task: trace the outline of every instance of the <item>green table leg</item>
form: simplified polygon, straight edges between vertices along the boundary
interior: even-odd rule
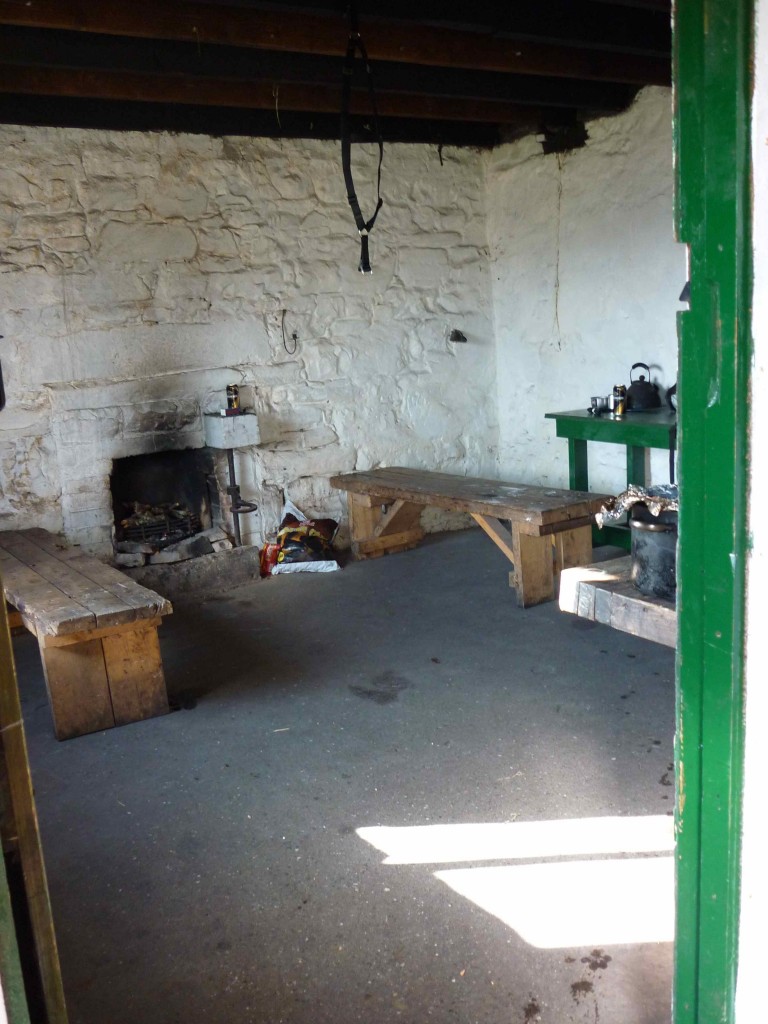
[[[622,548],[627,551],[631,551],[631,534],[630,529],[626,526],[619,525],[605,526],[602,530],[598,530],[599,538],[599,543],[593,541],[593,546],[611,545]],[[596,526],[593,531],[597,529]]]
[[[627,472],[627,485],[634,484],[642,487],[646,487],[646,448],[642,447],[627,445],[626,448]]]
[[[588,492],[588,470],[587,441],[580,439],[568,438],[569,458],[569,485],[571,490]]]
[[[568,438],[569,462],[569,482],[570,490],[589,491],[587,441],[582,439]],[[594,524],[592,530],[592,539],[593,547],[598,547],[608,543],[604,531],[602,531]]]
[[[626,445],[627,486],[634,484],[642,487],[646,486],[646,447]],[[631,549],[631,533],[629,527],[623,524],[618,524],[613,526],[605,527],[602,532],[603,536],[601,543],[609,543],[623,548],[628,551]]]

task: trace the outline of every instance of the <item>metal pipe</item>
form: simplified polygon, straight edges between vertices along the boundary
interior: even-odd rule
[[[226,492],[230,495],[232,517],[233,521],[233,529],[235,540],[235,547],[241,546],[241,536],[239,518],[239,488],[236,482],[234,458],[234,453],[233,449],[227,449],[227,456],[229,475],[229,486]]]

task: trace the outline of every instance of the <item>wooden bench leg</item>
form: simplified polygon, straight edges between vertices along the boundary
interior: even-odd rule
[[[361,495],[348,492],[348,505],[353,556],[358,559],[373,558],[415,547],[424,537],[424,532],[420,525],[422,506],[399,499],[392,503],[386,512],[382,512],[383,499],[368,495]]]
[[[143,629],[135,629],[103,638],[102,642],[107,676],[110,690],[115,725],[121,725],[165,714],[169,709],[156,625]]]
[[[509,529],[503,526],[501,522],[496,518],[477,513],[471,513],[472,517],[489,537],[513,564],[515,558],[512,535]]]
[[[64,646],[45,646],[45,640],[40,640],[40,651],[53,719],[55,735],[60,740],[110,728],[115,725],[101,641],[96,639]]]
[[[520,524],[512,523],[512,537],[514,557],[514,571],[511,575],[516,590],[517,602],[520,607],[526,607],[553,600],[555,596],[552,543],[551,537],[523,533],[520,529]]]
[[[554,584],[552,538],[523,532],[521,523],[513,522],[509,531],[498,519],[476,513],[471,513],[483,530],[515,566],[509,575],[510,585],[516,590],[518,606],[526,607],[554,599]]]
[[[559,576],[563,569],[590,564],[592,560],[592,535],[591,526],[584,526],[576,529],[563,531],[553,535],[556,577],[559,583]]]
[[[41,637],[39,643],[56,736],[62,740],[164,714],[169,710],[155,619],[111,631],[100,637],[68,643],[66,637]]]
[[[510,585],[517,590],[518,604],[524,607],[555,599],[555,587],[562,569],[590,563],[592,556],[591,526],[587,525],[543,536],[524,532],[526,524],[513,522],[509,531],[498,519],[476,513],[471,513],[475,520],[512,563],[514,567],[509,575]]]

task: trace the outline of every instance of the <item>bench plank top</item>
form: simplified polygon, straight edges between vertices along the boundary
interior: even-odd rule
[[[330,479],[331,485],[342,490],[394,500],[400,499],[416,503],[472,513],[544,527],[550,524],[589,517],[598,511],[606,499],[606,495],[506,482],[398,467],[388,467],[374,470],[337,475]]]
[[[0,569],[6,599],[19,611],[36,634],[54,636],[115,626],[170,613],[172,609],[170,602],[94,558],[85,555],[43,530],[0,532]]]
[[[85,554],[78,548],[69,546],[65,541],[52,535],[43,529],[35,528],[23,532],[42,548],[76,569],[79,573],[136,610],[135,618],[148,618],[170,614],[173,610],[171,602],[117,570],[94,558]]]

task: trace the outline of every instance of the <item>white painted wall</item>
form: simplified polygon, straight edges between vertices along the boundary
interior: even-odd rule
[[[742,898],[736,1016],[738,1024],[761,1024],[765,1017],[765,971],[764,956],[768,915],[768,848],[765,819],[765,781],[768,777],[768,689],[765,684],[768,661],[768,634],[765,627],[768,586],[768,530],[764,521],[768,502],[768,481],[760,454],[763,444],[768,444],[768,404],[765,399],[768,382],[768,1],[760,0],[756,6],[755,84],[752,126],[754,283],[752,328],[754,355],[751,382],[751,424],[750,529],[752,542],[748,566],[746,667],[746,734],[742,869]]]
[[[533,137],[485,154],[446,149],[442,165],[434,146],[388,146],[384,166],[385,204],[372,239],[373,277],[357,274],[358,247],[335,144],[1,126],[0,223],[0,354],[6,375],[9,407],[0,418],[0,528],[40,524],[105,555],[110,549],[109,471],[113,458],[202,444],[201,412],[221,403],[227,382],[238,381],[259,410],[264,442],[237,455],[242,489],[262,506],[244,527],[244,538],[257,544],[277,523],[282,492],[310,512],[342,517],[344,499],[327,485],[332,473],[395,463],[567,486],[567,449],[544,412],[586,406],[590,396],[627,381],[631,362],[644,359],[665,388],[676,379],[675,312],[685,276],[683,250],[672,242],[671,93],[648,88],[625,115],[592,123],[587,147],[565,156],[545,156]],[[624,448],[591,445],[592,487],[616,492],[624,487]],[[375,152],[357,153],[359,190],[364,209],[373,204]],[[287,333],[300,336],[295,357],[282,348],[282,309]],[[654,478],[667,479],[667,456],[654,453]],[[446,341],[453,326],[468,335],[466,346]],[[437,514],[433,527],[450,522]]]
[[[307,511],[341,517],[344,500],[327,485],[331,473],[396,463],[473,474],[494,472],[497,436],[492,325],[481,154],[446,149],[441,163],[435,146],[387,146],[383,180],[385,203],[372,238],[373,277],[358,274],[359,242],[346,198],[337,144],[11,127],[1,127],[0,220],[0,355],[6,375],[9,407],[0,418],[0,529],[40,524],[105,555],[111,551],[108,477],[112,459],[150,451],[202,445],[201,411],[223,403],[226,383],[234,381],[254,388],[265,443],[238,454],[242,491],[261,502],[260,513],[244,522],[244,536],[257,544],[277,524],[282,490]],[[374,203],[374,152],[355,153],[358,190],[364,211]],[[280,328],[284,308],[286,333],[300,336],[295,357],[285,352]],[[470,339],[460,346],[446,341],[453,326]]]
[[[629,383],[630,366],[639,360],[649,364],[663,392],[677,380],[676,310],[683,308],[677,301],[686,279],[685,249],[675,243],[673,233],[673,182],[670,89],[650,88],[642,91],[632,108],[624,115],[590,123],[588,145],[567,155],[545,155],[533,136],[493,150],[486,161],[489,238],[497,350],[497,380],[500,430],[499,469],[502,477],[568,487],[567,442],[555,437],[555,422],[543,419],[545,412],[587,408],[592,395],[608,395],[614,384]],[[592,489],[616,493],[626,486],[625,453],[622,446],[589,444],[590,482]],[[651,464],[653,482],[668,482],[668,455],[655,451]]]
[[[627,114],[591,124],[588,147],[558,159],[528,138],[485,155],[445,150],[443,167],[431,147],[387,147],[384,208],[373,239],[374,277],[356,274],[357,249],[334,145],[2,127],[0,180],[0,356],[6,376],[8,407],[0,417],[0,528],[38,524],[105,552],[109,534],[108,475],[111,458],[202,442],[200,411],[216,402],[231,379],[253,385],[268,443],[240,455],[244,489],[263,502],[250,539],[273,527],[281,488],[310,510],[341,515],[341,501],[326,485],[332,472],[394,462],[567,486],[566,447],[543,412],[584,406],[590,396],[627,380],[630,363],[643,358],[664,387],[676,380],[675,309],[686,275],[683,251],[673,243],[670,91],[647,88]],[[762,953],[768,909],[762,793],[768,772],[768,691],[764,685],[768,648],[763,605],[768,586],[767,478],[759,471],[751,477],[752,529],[748,595],[747,740],[738,1023],[756,1024],[764,1018]],[[755,453],[768,436],[768,4],[759,0],[754,122],[755,274],[752,442]],[[623,486],[623,450],[591,446],[592,486],[617,491]],[[283,352],[280,328],[282,308],[301,340],[296,358]],[[469,335],[469,345],[450,346],[445,334],[454,325]],[[666,457],[655,455],[652,475],[666,480]],[[372,180],[372,153],[359,180]]]

